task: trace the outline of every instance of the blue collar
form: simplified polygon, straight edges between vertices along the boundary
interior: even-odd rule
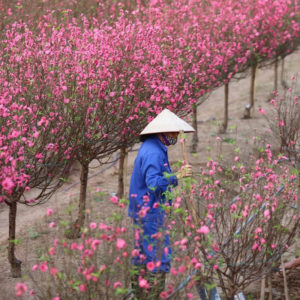
[[[149,139],[153,139],[156,143],[163,151],[167,153],[168,152],[168,148],[163,144],[157,135],[155,135]]]

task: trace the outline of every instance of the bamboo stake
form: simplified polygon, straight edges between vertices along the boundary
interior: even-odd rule
[[[262,280],[261,285],[261,289],[260,300],[265,300],[265,277],[263,277]]]
[[[272,298],[272,278],[271,274],[268,278],[268,289],[269,295],[268,299],[271,300],[272,300],[273,296]]]
[[[181,143],[182,155],[184,163],[184,164],[188,164],[186,151],[185,150],[185,140],[183,139]]]
[[[289,296],[288,291],[287,281],[285,269],[282,255],[281,258],[282,270],[284,282],[284,287],[285,299],[288,300],[289,300]]]
[[[189,197],[189,201],[187,201],[188,208],[192,215],[192,217],[194,224],[198,224],[198,219],[195,207],[194,205],[193,196],[192,190],[191,189]],[[183,137],[183,133],[181,133],[182,138],[181,145],[182,154],[183,160],[185,165],[188,164],[187,154],[185,148],[185,140]]]

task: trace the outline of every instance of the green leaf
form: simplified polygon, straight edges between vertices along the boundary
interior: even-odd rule
[[[128,293],[128,289],[124,288],[119,288],[119,286],[116,290],[115,294],[118,295],[123,295]]]
[[[120,221],[122,219],[122,215],[117,213],[113,213],[112,217],[110,219],[114,221]]]
[[[65,213],[69,213],[68,214],[72,212],[74,208],[74,203],[71,203],[65,211]]]
[[[184,215],[186,213],[184,209],[182,208],[176,208],[175,210],[174,208],[174,213],[177,214],[183,214]]]
[[[228,143],[232,145],[235,145],[236,141],[235,139],[229,137],[227,138],[223,138],[222,141],[226,143]]]
[[[68,180],[68,178],[59,177],[61,178],[58,179],[64,182],[67,182]]]
[[[216,284],[212,283],[213,284],[204,283],[205,287],[207,290],[208,291],[212,290],[215,286],[216,288]]]
[[[31,239],[37,239],[35,238],[39,237],[40,234],[32,228],[31,227],[28,231],[29,237]]]
[[[63,273],[59,272],[57,272],[57,277],[60,279],[64,279],[65,277]]]
[[[15,245],[19,245],[21,243],[21,239],[19,237],[18,239],[10,240],[8,241],[14,244]]]
[[[65,227],[69,225],[70,223],[70,221],[65,220],[61,220],[60,223],[61,226]]]

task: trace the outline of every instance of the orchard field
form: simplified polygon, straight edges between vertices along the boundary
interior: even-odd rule
[[[300,299],[300,270],[274,272],[282,263],[300,255],[299,232],[299,179],[300,111],[298,102],[300,90],[300,53],[298,48],[300,32],[298,1],[281,0],[277,1],[259,0],[251,1],[148,1],[48,1],[1,1],[0,81],[0,114],[1,118],[0,153],[0,282],[0,299],[124,299],[130,291],[131,258],[136,255],[132,247],[134,236],[131,221],[127,216],[128,186],[135,157],[140,144],[137,140],[138,134],[152,118],[164,108],[168,108],[184,118],[197,129],[196,135],[188,134],[182,136],[176,145],[169,148],[169,159],[175,172],[186,159],[193,166],[193,177],[185,180],[172,193],[173,205],[164,207],[168,215],[166,223],[173,247],[172,268],[160,299],[200,299],[197,290],[203,285],[208,292],[217,287],[222,299],[232,299],[241,292],[250,299]],[[140,277],[140,285],[147,289],[147,283]],[[152,270],[159,260],[145,267]]]

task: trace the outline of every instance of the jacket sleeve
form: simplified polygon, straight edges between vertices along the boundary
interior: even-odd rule
[[[170,185],[175,186],[178,184],[176,176],[168,173],[168,169],[164,166],[163,158],[158,154],[152,154],[147,157],[145,157],[142,163],[141,170],[148,188],[149,192],[154,193],[161,193],[165,192]]]

